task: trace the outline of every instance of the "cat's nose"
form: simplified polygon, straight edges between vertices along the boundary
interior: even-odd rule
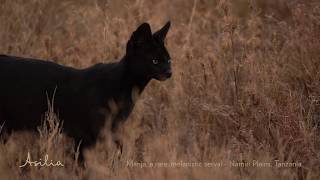
[[[170,78],[172,76],[172,72],[170,68],[169,70],[166,71],[165,74],[167,78]]]

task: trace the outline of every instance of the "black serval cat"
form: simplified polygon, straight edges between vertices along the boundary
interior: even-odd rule
[[[164,44],[165,38],[170,27],[170,21],[158,31],[152,34],[149,24],[144,23],[136,29],[127,43],[126,52],[122,59],[116,63],[103,64],[101,63],[85,69],[77,69],[42,60],[10,56],[4,55],[0,55],[0,125],[3,125],[3,131],[7,133],[20,130],[35,131],[43,119],[45,113],[48,109],[48,97],[54,96],[54,109],[63,123],[63,132],[74,139],[76,143],[81,142],[79,159],[83,162],[83,149],[95,145],[99,134],[107,119],[111,120],[111,133],[114,137],[120,124],[128,118],[134,106],[134,101],[132,97],[133,90],[137,90],[140,95],[151,79],[165,80],[171,77],[171,61],[170,56]],[[110,102],[118,107],[116,113],[111,113]],[[113,138],[118,147],[122,150],[122,144],[119,139]]]

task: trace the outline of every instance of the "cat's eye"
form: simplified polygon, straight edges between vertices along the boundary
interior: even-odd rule
[[[151,62],[153,62],[154,65],[155,63],[155,65],[159,63],[159,61],[155,59]]]
[[[169,59],[168,62],[169,65],[171,63],[171,59]]]

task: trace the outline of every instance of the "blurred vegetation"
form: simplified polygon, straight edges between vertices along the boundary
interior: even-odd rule
[[[0,174],[3,179],[56,179],[143,179],[315,179],[319,179],[320,159],[320,73],[320,2],[316,0],[178,0],[149,1],[141,0],[58,0],[54,1],[44,0],[0,0],[0,53],[28,57],[47,59],[61,64],[82,68],[101,62],[107,63],[119,59],[124,55],[126,43],[132,31],[142,22],[148,21],[154,30],[160,27],[168,20],[172,20],[172,27],[167,38],[167,45],[173,60],[173,79],[163,83],[152,81],[143,94],[123,130],[123,136],[125,140],[124,155],[116,165],[111,165],[115,149],[109,139],[108,132],[103,133],[104,140],[86,154],[89,160],[85,169],[79,168],[65,152],[71,149],[69,143],[58,137],[49,153],[46,143],[53,143],[43,138],[14,137],[6,144],[0,144]],[[299,168],[237,168],[233,167],[209,168],[169,168],[147,169],[126,167],[128,159],[137,162],[227,162],[231,161],[248,162],[254,160],[265,162],[272,162],[276,159],[285,162],[301,162],[303,166]],[[30,150],[35,157],[43,157],[47,152],[52,159],[63,159],[67,165],[63,168],[36,168],[18,169],[26,157],[26,149]]]

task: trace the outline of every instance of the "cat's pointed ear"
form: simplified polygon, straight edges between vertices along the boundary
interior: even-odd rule
[[[148,23],[144,23],[142,24],[138,27],[136,31],[134,31],[131,37],[131,40],[136,43],[142,43],[148,41],[152,39],[152,34],[150,26]]]
[[[164,41],[169,30],[171,24],[169,20],[161,29],[153,34],[153,37],[163,42]]]

